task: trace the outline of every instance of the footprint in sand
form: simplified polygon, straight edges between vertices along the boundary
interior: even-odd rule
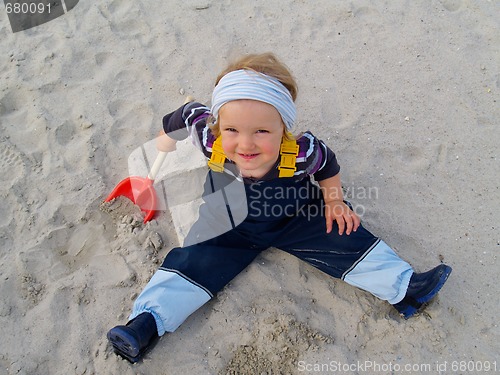
[[[85,132],[82,126],[78,126],[74,121],[69,121],[67,120],[57,126],[54,132],[54,138],[57,143],[52,150],[57,150],[64,162],[64,167],[67,172],[74,172],[78,173],[82,170],[86,168],[90,152],[89,140],[90,134]],[[73,150],[73,152],[66,152],[67,148]]]
[[[129,3],[115,0],[109,4],[108,9],[109,13],[108,14],[111,20],[110,25],[112,32],[123,37],[130,37],[135,36],[140,40],[150,40],[151,28],[147,22],[141,22],[141,11],[140,6],[134,3]]]
[[[82,272],[95,274],[99,277],[106,277],[106,285],[120,283],[131,275],[122,257],[117,254],[111,254],[110,247],[115,233],[106,229],[110,224],[106,215],[97,210],[88,220],[82,221],[77,225],[64,226],[51,231],[35,246],[25,251],[21,251],[17,256],[18,275],[36,275],[42,284],[51,284],[55,282],[64,280],[69,276]]]
[[[409,145],[406,145],[401,148],[399,156],[405,165],[408,171],[420,172],[429,168],[431,162],[427,158],[425,154],[423,148]]]
[[[25,169],[25,164],[22,153],[15,148],[8,140],[2,137],[0,140],[0,178],[4,183],[10,180],[12,186],[16,180],[20,178],[24,175]]]
[[[446,10],[451,11],[449,12],[454,12],[458,10],[462,7],[463,3],[463,0],[440,0],[440,2]]]
[[[61,146],[65,146],[73,140],[75,135],[75,126],[72,122],[68,121],[64,121],[61,125],[56,128],[55,132],[55,136],[56,140]]]
[[[259,325],[260,329],[253,331],[251,342],[243,343],[237,347],[225,369],[224,373],[273,373],[293,373],[300,355],[308,351],[317,351],[320,347],[331,346],[335,342],[332,338],[314,330],[305,323],[297,321],[292,316],[279,315],[264,317]]]
[[[109,113],[113,119],[113,123],[110,125],[108,139],[112,145],[122,150],[119,154],[123,154],[123,149],[131,147],[131,145],[136,145],[138,136],[135,130],[136,124],[140,124],[151,123],[151,111],[145,103],[129,101],[130,100],[121,100],[111,101],[108,105],[108,109]],[[118,86],[127,83],[122,81],[116,85]]]

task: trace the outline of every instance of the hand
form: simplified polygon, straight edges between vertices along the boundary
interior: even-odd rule
[[[156,140],[156,145],[158,150],[164,152],[168,152],[175,151],[176,149],[176,145],[177,141],[173,139],[165,133],[163,129],[162,129],[159,134]],[[184,105],[188,103],[193,102],[195,99],[191,96],[187,96],[183,104]]]
[[[176,150],[176,141],[168,136],[163,130],[162,130],[156,140],[156,145],[158,150],[161,151],[166,152],[170,152]]]
[[[352,231],[356,231],[360,224],[360,219],[343,201],[339,200],[332,200],[334,201],[325,202],[325,213],[327,233],[331,233],[334,219],[336,221],[339,229],[339,235],[342,235],[346,228],[346,234],[350,235]]]

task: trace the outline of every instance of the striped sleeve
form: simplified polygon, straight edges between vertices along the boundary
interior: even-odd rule
[[[199,103],[191,102],[180,107],[175,111],[168,114],[163,117],[163,130],[173,138],[180,141],[186,139],[191,133],[193,125],[206,125],[206,119],[209,114],[209,108]],[[204,120],[202,124],[197,124],[202,120]]]
[[[213,144],[214,138],[206,123],[210,109],[202,104],[195,102],[191,102],[182,106],[175,111],[168,114],[163,117],[163,130],[172,138],[178,141],[184,140],[189,137],[193,143],[201,149],[208,158],[211,153],[211,145]]]
[[[340,167],[338,163],[334,152],[322,141],[315,137],[312,133],[308,131],[301,136],[297,141],[299,148],[299,154],[296,159],[297,167],[296,175],[304,174],[313,175],[316,181],[320,181],[334,176],[339,173]]]

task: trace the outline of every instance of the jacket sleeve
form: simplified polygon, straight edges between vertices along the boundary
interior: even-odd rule
[[[338,174],[340,170],[340,167],[336,158],[335,154],[329,147],[325,145],[323,141],[318,140],[319,146],[322,155],[321,160],[319,167],[313,174],[315,180],[320,181],[334,176]]]
[[[197,102],[191,102],[182,106],[176,110],[164,116],[162,121],[163,125],[163,130],[172,138],[178,141],[183,140],[190,136],[193,136],[206,126],[206,119],[209,114],[209,108]]]
[[[297,157],[297,168],[298,172],[303,174],[312,175],[316,181],[320,181],[336,175],[339,171],[340,167],[338,163],[334,152],[322,141],[317,138],[310,131],[306,131],[297,141],[299,148],[299,153]]]

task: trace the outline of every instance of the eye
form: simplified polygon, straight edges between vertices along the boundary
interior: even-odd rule
[[[269,133],[269,131],[264,129],[261,129],[256,132],[258,133]]]
[[[231,132],[236,132],[238,131],[234,128],[232,128],[228,127],[230,128],[225,128],[224,131]]]

